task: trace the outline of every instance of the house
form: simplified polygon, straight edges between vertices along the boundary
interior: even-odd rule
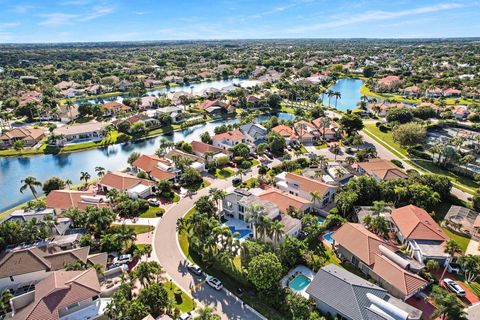
[[[297,136],[300,142],[306,144],[310,144],[320,137],[320,134],[317,129],[312,123],[302,120],[293,125],[294,128]]]
[[[157,97],[153,96],[143,96],[145,97],[141,97],[140,100],[139,108],[144,110],[145,109],[154,108],[158,107],[157,102]]]
[[[405,300],[421,291],[427,286],[428,282],[417,275],[409,271],[411,262],[396,254],[397,247],[385,241],[365,228],[363,225],[354,223],[346,223],[333,234],[334,243],[333,245],[338,256],[343,260],[347,260],[362,271],[365,274],[371,277],[394,296],[400,299]]]
[[[253,107],[257,105],[260,101],[260,98],[257,97],[252,95],[250,95],[246,97],[246,101],[248,106]]]
[[[263,201],[268,201],[275,204],[279,209],[281,213],[287,213],[289,208],[293,209],[296,211],[304,213],[308,213],[312,210],[313,206],[312,202],[303,198],[284,192],[274,188],[271,188],[258,195],[258,198]]]
[[[205,165],[207,161],[203,158],[196,155],[185,152],[181,150],[175,149],[171,149],[165,156],[166,160],[167,158],[173,165],[175,162],[175,158],[185,158],[190,160],[191,162],[190,167],[196,169],[200,172],[202,172],[206,171]]]
[[[403,207],[394,209],[391,213],[391,217],[394,223],[397,236],[412,254],[414,258],[421,262],[432,259],[438,260],[443,263],[448,258],[448,254],[444,252],[444,246],[448,238],[441,228],[425,210],[413,205],[408,205]]]
[[[91,86],[86,88],[85,91],[91,94],[97,95],[95,94],[100,94],[104,88],[103,86],[96,84],[95,85],[91,85]]]
[[[477,240],[480,234],[480,214],[473,210],[465,207],[452,205],[449,210],[445,216],[444,220],[446,226],[459,231],[463,233],[471,235],[473,239]]]
[[[75,119],[79,116],[79,105],[74,104],[76,105],[67,106],[69,105],[63,105],[59,107],[58,119],[62,122],[65,123],[69,122]]]
[[[112,116],[116,114],[121,111],[129,111],[131,108],[121,103],[113,101],[114,102],[108,102],[103,104],[104,113],[102,114],[105,116]]]
[[[317,308],[323,313],[331,317],[352,320],[390,320],[394,319],[411,320],[418,320],[422,319],[422,311],[419,310],[388,294],[386,290],[363,279],[347,270],[333,264],[329,264],[319,270],[306,290],[306,292],[315,302]]]
[[[38,225],[40,225],[50,217],[55,222],[51,228],[50,233],[54,235],[63,235],[70,226],[71,224],[71,219],[64,217],[57,217],[54,210],[50,208],[42,210],[28,210],[26,211],[22,209],[16,210],[9,214],[1,223],[9,221],[17,221],[23,224],[24,223],[31,220],[36,219]]]
[[[281,124],[271,129],[272,131],[277,133],[283,137],[284,137],[287,143],[291,143],[292,141],[296,141],[297,137],[293,129],[285,125]]]
[[[77,88],[81,87],[81,85],[73,81],[62,81],[53,86],[58,90],[65,90],[71,88]]]
[[[227,152],[223,149],[200,141],[192,141],[191,144],[192,148],[192,152],[196,155],[210,161],[214,160],[215,158],[222,157],[229,157],[229,152]],[[209,154],[211,155],[207,158],[205,157]]]
[[[53,319],[96,319],[101,318],[111,298],[100,298],[101,290],[95,269],[92,268],[80,271],[56,271],[38,283],[36,285],[34,290],[11,299],[12,312],[8,315],[6,319],[19,320]]]
[[[172,119],[173,124],[174,123],[178,123],[183,121],[183,117],[184,109],[181,108],[176,106],[171,106],[167,107],[161,108],[156,111],[156,115],[158,115],[162,113],[168,114]]]
[[[169,180],[173,181],[176,177],[179,171],[175,169],[169,161],[165,159],[157,157],[156,155],[142,155],[131,164],[135,172],[144,172],[152,179],[156,181]]]
[[[38,143],[44,138],[46,137],[45,131],[41,129],[29,128],[26,127],[22,128],[15,128],[11,130],[4,132],[0,137],[0,148],[11,148],[16,141],[23,141],[26,147],[32,147]]]
[[[54,209],[56,214],[60,214],[64,211],[71,208],[77,208],[81,210],[85,210],[88,206],[93,206],[101,208],[110,206],[110,204],[105,197],[96,195],[92,192],[73,190],[52,190],[47,196],[45,200],[46,206],[48,208]]]
[[[173,105],[176,106],[183,104],[187,101],[191,100],[193,98],[191,94],[187,92],[183,91],[179,91],[175,92],[169,92],[167,93],[166,98],[170,100]]]
[[[390,75],[390,76],[385,77],[378,80],[377,83],[376,89],[381,92],[384,91],[392,91],[398,89],[402,82],[400,77],[398,76],[394,76]]]
[[[316,127],[320,134],[322,138],[323,138],[327,141],[333,141],[338,140],[339,135],[338,132],[338,128],[336,124],[337,123],[331,122],[328,126],[324,127],[322,121],[324,117],[320,117],[312,121],[312,124]]]
[[[443,96],[446,97],[453,98],[457,98],[461,97],[462,91],[457,89],[452,88],[448,88],[443,91]]]
[[[337,187],[300,175],[293,173],[281,173],[275,177],[277,187],[281,190],[288,193],[302,198],[312,202],[315,208],[320,208],[325,206],[333,200]],[[318,193],[319,199],[313,199],[312,194]]]
[[[226,104],[224,103],[219,100],[211,100],[207,99],[197,106],[197,108],[206,112],[213,115],[221,115],[226,113]]]
[[[244,189],[236,189],[224,197],[222,201],[222,214],[228,219],[234,219],[243,222],[250,230],[254,230],[255,237],[256,235],[254,224],[250,221],[249,212],[249,208],[257,204],[261,206],[263,215],[274,221],[280,221],[283,225],[283,231],[284,237],[279,241],[282,241],[286,235],[297,236],[301,230],[301,221],[286,214],[282,214],[280,209],[277,204],[267,200],[263,200]],[[266,240],[273,241],[267,236]]]
[[[36,91],[29,91],[27,92],[22,92],[18,99],[19,106],[23,106],[30,103],[35,104],[39,103],[38,104],[42,103],[43,93]]]
[[[90,248],[88,247],[75,248],[70,250],[62,250],[54,246],[45,246],[47,243],[42,243],[43,247],[38,247],[34,246],[26,249],[15,249],[11,251],[3,253],[0,259],[0,292],[8,288],[16,290],[22,287],[34,284],[48,276],[51,272],[65,268],[65,264],[69,264],[78,261],[87,263],[87,259]]]
[[[425,96],[428,98],[439,98],[443,96],[443,90],[439,88],[433,88],[431,89],[427,89],[425,92]]]
[[[227,150],[241,143],[246,143],[246,138],[245,136],[240,130],[236,129],[236,130],[214,135],[212,138],[212,142],[213,146]]]
[[[403,89],[403,95],[407,97],[415,97],[415,98],[419,96],[420,94],[420,90],[418,86],[410,86]]]
[[[146,198],[156,192],[156,183],[150,180],[144,179],[139,178],[126,173],[120,172],[109,172],[104,175],[98,183],[99,189],[105,192],[113,189],[126,194],[129,197],[135,199],[142,198]]]
[[[464,105],[456,105],[452,111],[452,114],[455,119],[460,120],[466,120],[470,113],[468,110],[468,107]]]
[[[267,133],[267,129],[261,125],[259,124],[252,123],[248,123],[239,127],[239,130],[244,134],[246,142],[253,145],[257,145],[261,143],[265,143],[266,141]]]
[[[376,158],[377,159],[371,159],[365,162],[356,163],[352,166],[357,172],[361,174],[365,174],[373,178],[378,181],[385,181],[395,179],[404,179],[408,178],[408,175],[402,171],[396,166],[388,160]]]
[[[103,139],[106,133],[104,129],[106,128],[107,124],[100,122],[92,122],[88,123],[72,125],[67,125],[60,127],[54,128],[53,133],[57,138],[55,142],[57,146],[63,146],[68,143],[75,143],[89,141],[98,141]]]

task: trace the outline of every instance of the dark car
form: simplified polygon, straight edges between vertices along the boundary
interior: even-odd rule
[[[232,184],[235,186],[236,186],[242,183],[242,179],[240,178],[235,178],[232,180]]]

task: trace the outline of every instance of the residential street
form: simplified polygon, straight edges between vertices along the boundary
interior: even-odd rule
[[[186,258],[179,247],[176,229],[176,225],[177,219],[183,216],[193,207],[196,200],[203,195],[208,195],[208,190],[212,188],[227,189],[232,187],[232,177],[225,180],[215,180],[209,188],[204,188],[191,197],[186,197],[182,199],[168,210],[158,224],[155,231],[153,246],[153,252],[157,260],[162,265],[166,272],[185,292],[189,293],[192,288],[196,289],[192,295],[196,300],[205,305],[214,305],[223,319],[266,319],[247,306],[243,306],[242,302],[225,290],[217,291],[204,283],[196,287],[200,283],[202,283],[200,278],[189,272],[186,267]],[[254,168],[243,178],[245,180],[257,174],[258,168]],[[274,161],[271,165],[279,164],[279,161]]]

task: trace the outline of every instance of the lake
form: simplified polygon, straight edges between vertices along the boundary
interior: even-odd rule
[[[56,155],[38,155],[27,157],[0,158],[0,190],[1,194],[0,201],[0,212],[32,199],[31,191],[26,190],[23,194],[19,192],[21,185],[20,181],[28,176],[34,176],[41,182],[53,176],[57,176],[63,179],[70,179],[75,184],[80,184],[80,171],[86,171],[95,179],[95,167],[100,166],[110,170],[117,170],[124,169],[127,165],[128,156],[133,152],[138,152],[146,154],[153,154],[158,148],[162,137],[174,142],[200,140],[199,135],[206,131],[213,135],[215,127],[225,124],[231,124],[239,122],[239,118],[219,120],[190,127],[183,130],[135,142],[114,145],[102,148],[82,151],[73,153]],[[296,116],[285,113],[280,113],[276,115],[282,120],[291,120]],[[260,122],[270,119],[271,115],[263,115],[256,118]],[[41,188],[37,190],[41,193]]]
[[[195,83],[188,85],[176,86],[161,88],[159,89],[147,90],[146,95],[153,95],[157,96],[164,93],[184,91],[193,94],[198,94],[202,91],[209,88],[221,89],[233,85],[239,85],[246,88],[255,86],[261,83],[256,80],[243,79],[237,78],[232,78],[234,79],[229,79],[210,81]],[[118,95],[104,98],[88,99],[80,99],[75,101],[75,103],[80,104],[84,102],[97,103],[110,102],[114,101],[118,102],[122,102],[125,97],[129,97],[127,93]]]
[[[349,109],[352,110],[356,108],[358,103],[361,97],[360,90],[363,84],[363,80],[357,79],[340,79],[328,89],[330,90],[341,93],[341,98],[339,98],[336,104],[336,107],[338,110],[345,111]],[[330,97],[330,106],[335,108],[335,97]],[[323,100],[323,104],[328,105],[329,99],[327,95],[324,95]]]

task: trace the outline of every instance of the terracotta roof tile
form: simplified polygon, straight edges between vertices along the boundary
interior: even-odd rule
[[[286,176],[287,180],[292,180],[296,182],[299,186],[299,190],[300,189],[306,192],[319,192],[322,196],[326,194],[330,189],[331,188],[337,188],[334,186],[332,186],[319,181],[314,180],[301,175],[296,174],[292,173],[287,173]]]
[[[271,202],[275,204],[280,210],[285,213],[290,206],[297,210],[307,205],[307,206],[313,204],[307,200],[300,197],[283,192],[277,189],[272,188],[259,195],[258,198],[262,200]]]
[[[423,240],[444,241],[448,239],[440,227],[426,211],[413,205],[409,205],[395,209],[391,212],[391,217],[401,233],[406,239]]]
[[[102,178],[98,183],[98,184],[107,186],[121,191],[125,191],[139,184],[147,186],[155,186],[155,182],[146,179],[142,179],[122,172],[107,172]]]

